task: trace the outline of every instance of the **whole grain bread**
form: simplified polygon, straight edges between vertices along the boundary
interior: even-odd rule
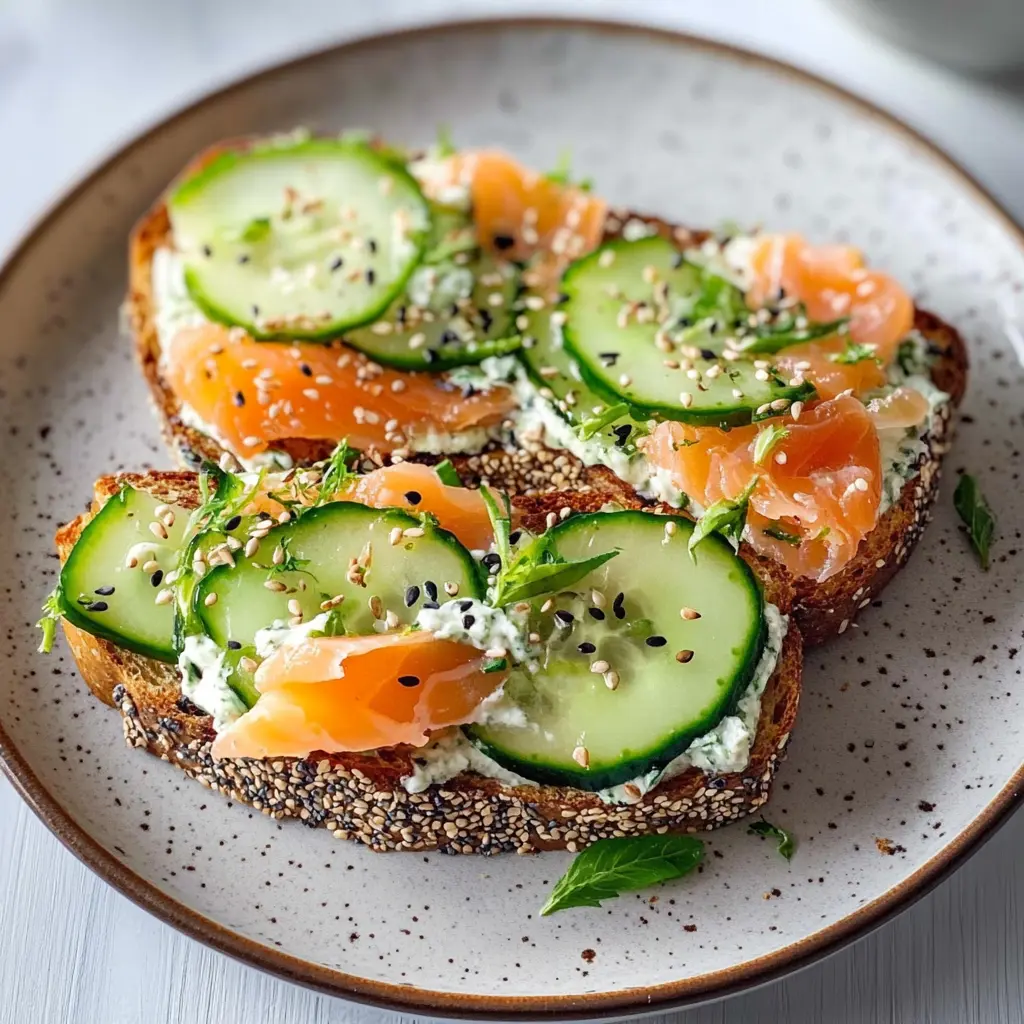
[[[846,630],[861,608],[868,606],[909,556],[928,521],[937,492],[941,462],[952,438],[953,416],[965,393],[968,364],[966,346],[956,329],[925,310],[915,310],[915,328],[924,336],[934,357],[932,380],[953,399],[929,434],[915,476],[906,483],[898,500],[890,506],[843,570],[822,583],[792,576],[781,563],[761,559],[748,548],[746,558],[760,562],[762,574],[796,589],[795,615],[807,646],[819,644]],[[195,468],[205,460],[217,461],[224,452],[216,441],[182,421],[181,403],[160,372],[160,348],[155,325],[151,267],[154,251],[172,245],[167,207],[161,199],[137,224],[130,239],[128,313],[136,351],[166,443],[184,467]],[[638,507],[646,504],[604,467],[586,467],[571,454],[530,446],[510,455],[497,451],[456,461],[476,470],[469,476],[518,493],[586,487],[612,500]],[[606,236],[618,237],[627,223],[639,221],[683,247],[701,243],[709,234],[625,210],[611,210]],[[326,458],[334,446],[330,441],[295,438],[274,443],[299,465]]]
[[[655,831],[694,832],[715,828],[749,814],[764,804],[797,716],[803,652],[799,628],[791,623],[776,669],[765,689],[756,737],[748,766],[743,771],[710,777],[692,767],[629,804],[607,805],[594,794],[570,787],[512,786],[468,771],[418,794],[406,792],[401,780],[413,773],[416,748],[398,747],[371,753],[314,754],[305,759],[213,759],[209,748],[214,735],[211,718],[182,695],[177,667],[125,651],[64,621],[64,632],[83,677],[98,698],[120,710],[127,742],[161,757],[204,785],[275,818],[297,818],[309,825],[329,828],[336,837],[357,840],[376,850],[433,850],[462,854],[580,848],[597,839]],[[92,508],[58,530],[55,543],[63,563],[92,515],[126,483],[188,508],[198,504],[196,474],[176,471],[102,477],[96,484]],[[542,529],[548,514],[568,506],[580,512],[598,509],[606,498],[604,492],[584,490],[516,498],[527,528]],[[792,609],[793,590],[786,582],[769,577],[763,582],[766,598],[786,612]]]

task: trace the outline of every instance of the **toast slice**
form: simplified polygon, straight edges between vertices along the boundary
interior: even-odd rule
[[[570,787],[510,786],[468,771],[417,795],[405,791],[401,779],[413,773],[415,748],[399,747],[369,753],[315,754],[305,759],[212,759],[213,720],[182,695],[176,667],[122,650],[65,622],[65,634],[83,677],[97,697],[121,711],[127,743],[161,757],[204,785],[277,819],[296,818],[313,827],[328,827],[336,837],[357,840],[378,851],[434,849],[449,853],[529,852],[552,849],[576,850],[598,839],[654,831],[697,832],[723,825],[749,814],[766,803],[773,778],[787,746],[799,702],[802,659],[800,629],[791,622],[776,669],[764,692],[759,723],[749,765],[744,771],[710,778],[694,767],[627,805],[606,805],[595,794]],[[177,471],[105,476],[96,483],[92,509],[59,529],[55,542],[63,563],[88,521],[126,482],[168,501],[194,507],[199,501],[195,474]],[[548,513],[568,504],[579,512],[598,510],[607,498],[604,488],[590,489],[518,499],[527,528],[542,529]],[[785,582],[769,578],[764,583],[766,598],[786,613],[792,609],[793,591]]]
[[[933,357],[933,382],[952,398],[925,441],[926,450],[921,458],[916,476],[906,482],[899,499],[881,517],[850,563],[823,583],[795,577],[784,567],[747,550],[745,557],[759,563],[761,573],[796,591],[794,614],[807,646],[817,645],[847,630],[861,608],[869,605],[909,556],[927,523],[937,492],[941,463],[952,437],[953,413],[965,394],[968,361],[965,344],[956,329],[924,310],[915,310],[915,327],[927,341]],[[151,275],[152,256],[158,248],[170,245],[170,220],[162,199],[137,223],[130,240],[129,292],[126,304],[136,351],[166,443],[183,466],[194,469],[204,460],[218,461],[224,453],[218,442],[183,422],[180,401],[161,374]],[[520,451],[507,456],[499,451],[453,459],[474,483],[481,479],[514,492],[527,494],[585,486],[608,493],[608,500],[644,504],[605,467],[586,467],[569,453],[526,444]],[[611,210],[609,238],[621,233],[622,225],[639,220],[682,245],[698,245],[709,233],[624,210]],[[329,457],[332,442],[294,437],[274,444],[300,465]]]

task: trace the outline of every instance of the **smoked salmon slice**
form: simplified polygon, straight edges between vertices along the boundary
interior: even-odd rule
[[[428,632],[414,631],[370,636],[305,638],[283,645],[258,667],[254,680],[260,696],[254,707],[217,735],[212,752],[214,757],[303,757],[313,752],[363,751],[403,744],[423,746],[431,732],[471,720],[480,704],[504,683],[508,671],[483,672],[487,656],[473,647],[436,638]]]
[[[780,292],[803,303],[811,320],[824,322],[849,316],[849,336],[857,343],[871,346],[884,367],[893,359],[899,343],[913,328],[914,304],[909,295],[894,279],[879,271],[866,268],[859,250],[846,246],[811,246],[799,235],[767,235],[759,240],[751,256],[752,284],[747,294],[747,302],[755,308],[780,298]]]
[[[485,503],[479,491],[443,484],[434,468],[420,464],[404,462],[378,469],[360,478],[339,497],[377,508],[397,507],[419,512],[428,512],[436,517],[440,526],[454,534],[467,548],[487,550],[493,539],[493,531]]]
[[[746,536],[757,551],[783,562],[793,573],[824,581],[854,557],[859,543],[876,524],[881,496],[882,470],[878,434],[871,414],[859,400],[843,395],[806,409],[799,417],[771,420],[788,432],[759,464],[755,459],[755,445],[763,424],[724,430],[663,421],[641,445],[652,464],[668,471],[681,490],[705,508],[720,499],[736,499],[755,476],[759,479],[750,497]]]
[[[339,440],[346,437],[354,447],[391,451],[404,447],[411,438],[434,431],[457,432],[498,424],[515,405],[511,389],[498,385],[488,390],[465,392],[438,375],[399,371],[381,367],[363,355],[339,344],[258,342],[242,330],[212,323],[183,329],[174,336],[165,355],[165,373],[173,390],[230,449],[244,456],[254,455],[287,438]]]

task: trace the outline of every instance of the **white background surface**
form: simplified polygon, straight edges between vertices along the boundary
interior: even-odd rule
[[[816,0],[562,0],[541,5],[504,0],[218,0],[0,0],[0,252],[9,248],[45,206],[92,164],[138,131],[189,99],[264,64],[362,32],[470,13],[568,13],[642,20],[725,39],[782,57],[843,83],[903,117],[949,150],[1024,222],[1024,73],[983,81],[964,79],[876,42]],[[0,781],[0,1020],[5,1024],[184,1022],[322,1024],[390,1024],[395,1018],[311,993],[253,971],[186,939],[141,911],[89,873],[39,824],[6,782]],[[674,1017],[681,1024],[758,1024],[762,1022],[865,1022],[1001,1024],[1024,1019],[1024,818],[1019,814],[964,868],[896,921],[821,964],[750,994]]]

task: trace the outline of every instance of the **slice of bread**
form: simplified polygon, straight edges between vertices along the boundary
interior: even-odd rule
[[[932,374],[935,385],[951,395],[952,402],[938,419],[936,427],[925,439],[926,449],[915,476],[906,483],[899,499],[880,518],[874,530],[862,542],[855,558],[825,583],[793,577],[784,566],[746,551],[746,558],[761,562],[761,573],[796,589],[795,615],[807,645],[817,645],[845,631],[862,607],[868,606],[906,560],[921,535],[937,493],[940,465],[952,437],[953,413],[963,398],[967,377],[967,350],[956,329],[926,311],[916,310],[915,327],[927,341],[934,359]],[[170,224],[165,204],[160,200],[138,224],[131,235],[128,308],[137,354],[166,441],[184,467],[195,468],[204,460],[217,461],[224,452],[216,441],[182,421],[180,402],[161,374],[151,275],[152,257],[157,248],[171,245]],[[481,477],[499,487],[530,493],[551,489],[569,489],[584,482],[596,490],[606,489],[609,500],[637,502],[630,488],[603,467],[585,467],[573,455],[532,446],[506,457],[500,452],[454,460],[477,471],[470,474],[470,482]],[[627,223],[640,221],[683,246],[698,245],[709,234],[624,210],[612,210],[607,235],[617,237]],[[328,457],[332,442],[297,438],[275,443],[299,465]],[[486,468],[493,460],[502,469],[490,473]]]
[[[510,786],[468,771],[416,795],[408,793],[400,781],[413,773],[416,748],[400,747],[369,753],[315,754],[306,759],[213,759],[209,751],[213,735],[211,718],[182,696],[177,668],[119,649],[64,622],[64,632],[83,677],[98,698],[120,709],[127,743],[145,749],[176,766],[203,785],[276,818],[297,818],[309,825],[329,828],[336,837],[358,840],[378,851],[438,849],[447,853],[528,852],[551,849],[576,850],[597,839],[655,831],[696,832],[720,826],[751,813],[765,803],[795,721],[800,690],[802,650],[799,628],[791,623],[775,671],[764,692],[759,723],[749,765],[744,771],[709,777],[693,767],[628,805],[608,805],[591,793],[570,787]],[[63,563],[87,522],[124,482],[148,491],[167,501],[193,507],[199,501],[195,475],[184,471],[105,476],[96,483],[93,508],[59,530],[55,541]],[[567,505],[579,512],[599,509],[608,495],[581,484],[581,489],[517,499],[527,528],[542,529],[548,513]],[[768,577],[764,582],[766,598],[786,612],[792,608],[792,587]]]

